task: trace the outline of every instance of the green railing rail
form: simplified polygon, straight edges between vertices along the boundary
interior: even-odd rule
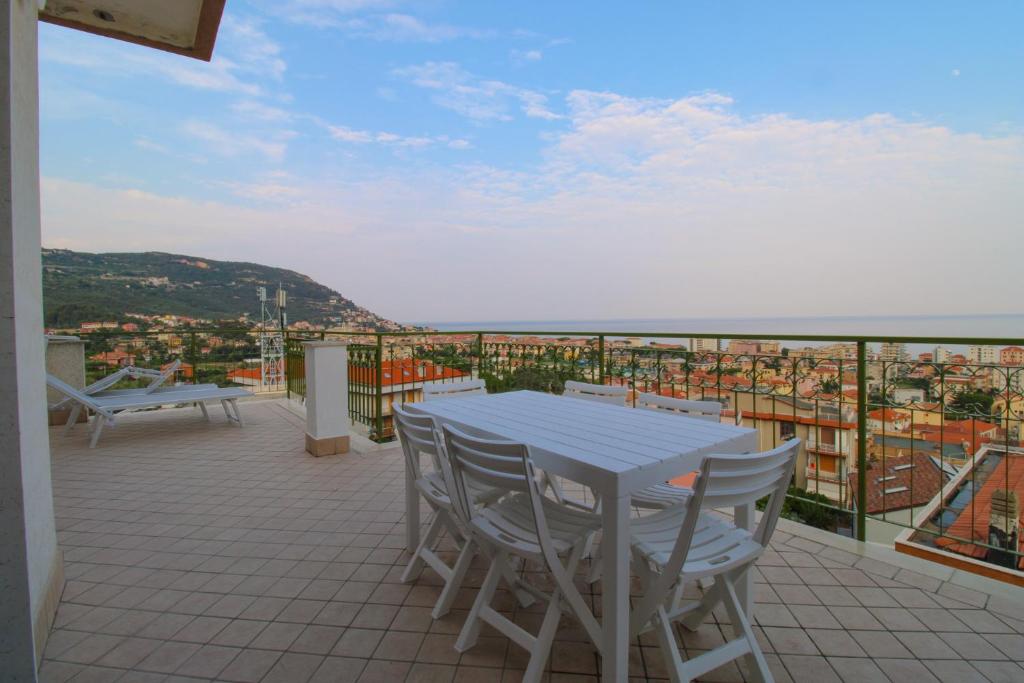
[[[954,534],[950,528],[958,497],[968,497],[981,488],[984,462],[976,461],[981,444],[1002,448],[1008,459],[1020,443],[1024,403],[1013,398],[1024,391],[1024,366],[957,359],[958,348],[939,361],[901,356],[901,345],[980,347],[1024,346],[1022,338],[1003,338],[770,334],[474,330],[462,331],[363,333],[327,333],[350,341],[349,410],[354,423],[363,425],[371,438],[382,442],[393,438],[390,406],[419,399],[423,383],[459,381],[472,376],[486,378],[490,392],[524,388],[560,392],[565,379],[629,385],[634,390],[722,401],[727,415],[759,430],[763,448],[797,435],[805,440],[789,513],[826,527],[870,540],[874,524],[882,530],[912,528],[924,536],[1004,551],[1019,560],[1019,549]],[[926,500],[944,493],[948,472],[968,465],[979,470],[939,502],[939,514],[922,522],[916,519]],[[779,342],[779,348],[720,350],[721,340]],[[890,471],[895,462],[921,466],[921,456],[933,459],[935,473],[906,467],[904,475]],[[691,348],[691,340],[720,340],[701,349]],[[872,348],[872,344],[888,345],[888,355]],[[815,352],[827,343],[832,353]],[[887,478],[901,485],[885,486]]]

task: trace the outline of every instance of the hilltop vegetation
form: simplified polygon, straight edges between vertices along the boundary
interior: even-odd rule
[[[198,257],[158,252],[94,254],[55,249],[42,249],[45,324],[49,327],[73,327],[85,321],[109,320],[124,321],[130,312],[148,315],[166,314],[213,320],[239,320],[245,316],[258,317],[257,286],[266,286],[271,297],[279,284],[288,292],[288,316],[290,322],[306,321],[313,324],[330,326],[350,323],[376,329],[393,329],[395,324],[359,306],[339,293],[298,272],[253,263],[220,261]]]

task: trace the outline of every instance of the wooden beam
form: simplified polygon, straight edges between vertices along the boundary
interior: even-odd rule
[[[125,32],[115,29],[100,27],[40,12],[39,20],[45,22],[102,36],[116,39],[201,60],[206,61],[211,60],[226,0],[203,0],[192,47],[182,47]]]

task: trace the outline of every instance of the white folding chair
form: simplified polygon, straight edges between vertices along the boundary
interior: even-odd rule
[[[423,401],[441,398],[450,398],[483,394],[487,394],[486,387],[486,383],[484,379],[474,379],[465,381],[437,384],[423,385]]]
[[[600,525],[600,518],[594,514],[569,508],[544,496],[537,479],[528,446],[514,442],[477,439],[444,424],[444,436],[455,490],[455,508],[466,521],[474,540],[491,560],[489,569],[455,645],[456,650],[464,652],[476,644],[483,621],[489,623],[531,654],[523,681],[540,681],[563,609],[576,616],[595,645],[600,650],[600,626],[574,584],[573,577],[589,540]],[[510,554],[544,564],[554,579],[555,588],[550,595],[518,579],[512,582],[512,589],[520,587],[548,603],[538,634],[534,636],[498,612],[490,605],[500,579],[508,580],[513,568],[509,565]],[[515,493],[496,504],[482,508],[473,503],[469,479],[506,488]],[[559,556],[567,556],[564,565]]]
[[[703,401],[682,399],[647,393],[638,393],[636,397],[636,407],[667,412],[687,417],[719,423],[723,405],[716,401]],[[692,493],[691,489],[666,482],[654,485],[631,495],[631,502],[635,507],[643,509],[663,509],[684,502]]]
[[[683,504],[632,521],[631,544],[635,571],[641,583],[643,597],[635,604],[630,619],[631,636],[654,627],[672,681],[689,681],[741,656],[754,680],[772,681],[772,676],[736,592],[736,584],[765,550],[775,528],[795,465],[800,440],[794,439],[773,450],[756,454],[709,456],[703,463],[691,497]],[[698,630],[704,616],[719,603],[724,603],[735,639],[685,662],[679,652],[671,624],[677,620],[690,630]],[[713,508],[752,505],[765,496],[771,496],[756,529],[752,532],[739,527],[709,510]],[[715,580],[702,599],[683,605],[678,601],[681,585],[708,577]]]
[[[396,432],[399,437],[408,468],[412,472],[417,490],[433,511],[433,518],[401,577],[402,582],[410,582],[417,578],[425,565],[429,565],[444,581],[444,587],[432,611],[433,618],[440,618],[449,611],[475,554],[471,543],[464,542],[467,534],[464,528],[460,528],[452,511],[452,504],[443,470],[446,466],[440,453],[439,439],[435,439],[433,418],[411,413],[398,406],[393,406],[393,413]],[[443,528],[462,546],[455,566],[448,566],[433,549]],[[506,492],[502,489],[482,486],[470,481],[470,494],[475,501],[485,504],[496,501]],[[420,465],[420,455],[425,453],[430,457],[435,468],[424,474]]]
[[[579,399],[625,406],[628,393],[628,387],[619,385],[590,384],[567,379],[564,384],[563,396]]]

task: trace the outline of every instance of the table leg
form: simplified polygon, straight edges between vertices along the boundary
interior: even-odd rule
[[[630,585],[629,550],[630,496],[617,498],[602,497],[602,559],[603,565],[602,588],[602,680],[606,683],[618,683],[627,679],[629,654],[629,617],[630,613],[629,590]]]
[[[415,484],[414,474],[407,465],[405,469],[405,501],[407,549],[410,554],[415,552],[420,542],[420,517],[419,494]]]
[[[752,572],[748,570],[740,578],[736,585],[736,591],[741,605],[748,618],[753,619],[753,602],[754,592]],[[752,529],[753,523],[753,517],[751,505],[741,505],[735,507],[734,514],[734,519],[737,526],[746,529]]]

